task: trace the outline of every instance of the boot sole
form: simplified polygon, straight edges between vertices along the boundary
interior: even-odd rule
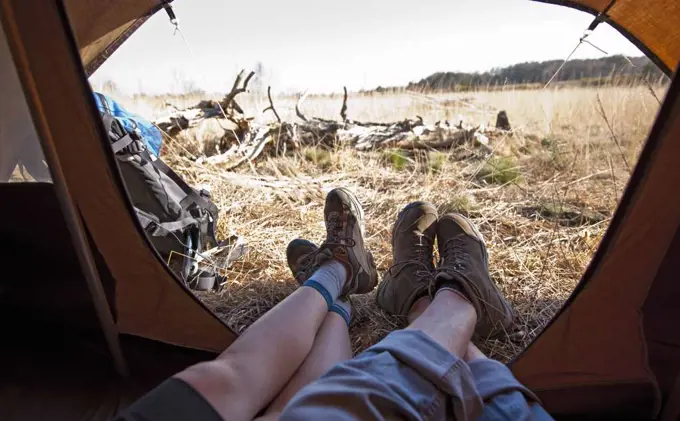
[[[349,190],[345,188],[336,188],[335,191],[341,192],[345,194],[349,199],[350,204],[351,212],[358,216],[356,218],[360,226],[362,237],[365,236],[365,223],[364,210],[355,194]]]
[[[349,203],[350,211],[355,216],[355,220],[359,225],[361,236],[361,245],[364,249],[366,254],[366,265],[375,269],[374,259],[371,252],[366,249],[364,244],[365,230],[365,225],[364,210],[355,194],[346,188],[336,188],[334,191],[343,193],[347,198]],[[359,268],[360,272],[356,275],[357,279],[356,289],[351,288],[349,293],[358,294],[364,294],[372,291],[376,286],[378,282],[377,270],[375,275],[375,279],[371,279],[371,274],[367,272],[357,255],[353,252],[352,248],[348,248],[348,256],[352,261],[356,263]],[[365,276],[368,277],[368,280],[359,280]]]
[[[286,249],[286,258],[287,264],[294,278],[296,278],[296,273],[293,267],[293,262],[291,262],[291,255],[294,249],[301,247],[308,248],[312,253],[320,248],[317,245],[307,240],[298,238],[294,240],[289,243]],[[299,282],[299,280],[298,283],[303,284]]]

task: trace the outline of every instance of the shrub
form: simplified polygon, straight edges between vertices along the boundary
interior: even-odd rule
[[[390,164],[392,168],[398,171],[405,170],[411,160],[406,155],[404,151],[398,149],[396,150],[387,150],[383,152],[383,157],[386,162]]]
[[[330,152],[324,149],[316,147],[310,147],[303,150],[303,155],[306,160],[312,163],[321,169],[329,169],[332,165],[332,157]]]
[[[452,198],[443,204],[440,210],[441,214],[453,212],[461,214],[467,216],[469,216],[478,209],[478,205],[475,201],[474,197],[467,194],[461,193],[456,193]]]
[[[496,157],[490,159],[477,174],[478,179],[488,183],[505,184],[518,181],[520,177],[520,168],[511,157]]]
[[[429,172],[434,173],[441,172],[447,160],[447,154],[437,151],[430,151],[427,155],[427,165]]]

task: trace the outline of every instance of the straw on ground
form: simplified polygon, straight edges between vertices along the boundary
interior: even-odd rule
[[[429,123],[439,120],[494,125],[498,110],[506,110],[515,131],[492,142],[492,154],[479,154],[465,146],[438,152],[423,151],[407,157],[398,150],[362,152],[340,146],[312,146],[281,157],[265,158],[230,173],[207,163],[196,165],[195,158],[203,154],[205,144],[215,144],[225,129],[213,121],[187,135],[166,143],[163,157],[192,184],[208,186],[221,212],[219,232],[223,238],[233,232],[245,238],[250,248],[249,254],[228,271],[228,282],[221,294],[201,293],[201,298],[234,329],[240,332],[297,287],[286,266],[284,254],[287,243],[298,236],[321,243],[324,233],[322,212],[325,193],[335,187],[346,186],[356,192],[366,211],[368,241],[381,273],[391,266],[390,231],[399,210],[412,200],[426,200],[437,205],[441,213],[456,211],[471,217],[485,237],[489,250],[492,276],[516,309],[517,325],[505,340],[481,340],[480,347],[506,362],[531,341],[556,312],[575,287],[609,223],[628,178],[659,104],[645,86],[610,86],[597,88],[565,88],[549,90],[508,90],[427,95],[408,92],[349,96],[348,119],[363,121],[395,121],[420,115]],[[404,320],[387,315],[376,306],[373,293],[356,299],[357,318],[350,331],[355,352],[370,346],[392,330],[404,326]],[[164,101],[180,106],[194,105],[198,98],[162,98],[140,97],[135,100],[120,98],[126,106],[148,117],[161,114]],[[337,119],[342,93],[334,96],[309,96],[304,105],[309,115]],[[238,97],[242,109],[263,110],[269,103],[266,92]],[[273,97],[281,120],[293,122],[295,97]],[[272,112],[256,118],[274,120]],[[657,95],[662,96],[664,87],[658,87]]]

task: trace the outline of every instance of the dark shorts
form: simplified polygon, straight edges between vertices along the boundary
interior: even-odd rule
[[[222,421],[222,419],[210,404],[196,391],[189,385],[183,381],[175,378],[170,378],[143,397],[117,416],[116,421],[149,421],[153,420],[176,421],[196,420],[205,421]]]

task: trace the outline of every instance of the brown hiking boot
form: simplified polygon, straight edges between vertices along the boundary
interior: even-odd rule
[[[348,273],[348,277],[340,296],[350,294],[363,294],[372,291],[377,284],[378,274],[372,254],[365,248],[363,237],[365,227],[363,210],[357,198],[349,190],[342,188],[337,188],[328,193],[325,203],[324,216],[327,233],[327,238],[320,247],[319,252],[321,259],[328,252],[345,266]]]
[[[392,231],[393,265],[386,273],[378,288],[376,300],[379,306],[389,313],[399,315],[407,315],[412,305],[417,299],[428,295],[428,289],[434,275],[433,252],[433,245],[436,234],[438,214],[436,209],[433,205],[423,202],[415,202],[406,206],[400,213]]]
[[[320,266],[316,261],[325,261],[333,256],[319,258],[317,253],[320,249],[316,244],[304,239],[295,239],[288,244],[286,251],[286,256],[288,265],[294,277],[301,286],[313,275]],[[348,325],[352,323],[355,318],[356,313],[354,304],[349,297],[344,298],[349,302],[352,310],[348,320],[346,311],[342,311],[342,307],[337,305],[337,302],[332,305],[335,307],[340,307],[341,311],[335,311],[339,314],[347,321]],[[334,311],[332,307],[330,311]]]
[[[513,315],[512,308],[502,295],[491,278],[488,269],[488,259],[486,247],[482,235],[468,219],[458,214],[447,214],[440,218],[437,227],[437,238],[440,260],[436,269],[437,273],[429,294],[433,297],[437,289],[448,284],[461,291],[469,298],[477,313],[477,322],[475,333],[482,337],[494,336],[508,331],[513,322]]]
[[[365,249],[363,241],[364,226],[363,211],[360,204],[354,195],[346,189],[339,188],[332,191],[327,195],[324,211],[324,216],[327,232],[327,237],[324,243],[319,247],[309,241],[301,239],[294,240],[288,245],[286,253],[288,265],[298,283],[302,284],[325,262],[332,259],[336,259],[346,267],[348,275],[347,281],[341,295],[366,293],[372,291],[377,283],[378,276],[373,257],[371,253]]]
[[[319,247],[310,241],[302,239],[295,239],[288,244],[286,251],[286,255],[287,263],[295,279],[301,285],[305,283],[318,268],[316,253],[319,249]]]

